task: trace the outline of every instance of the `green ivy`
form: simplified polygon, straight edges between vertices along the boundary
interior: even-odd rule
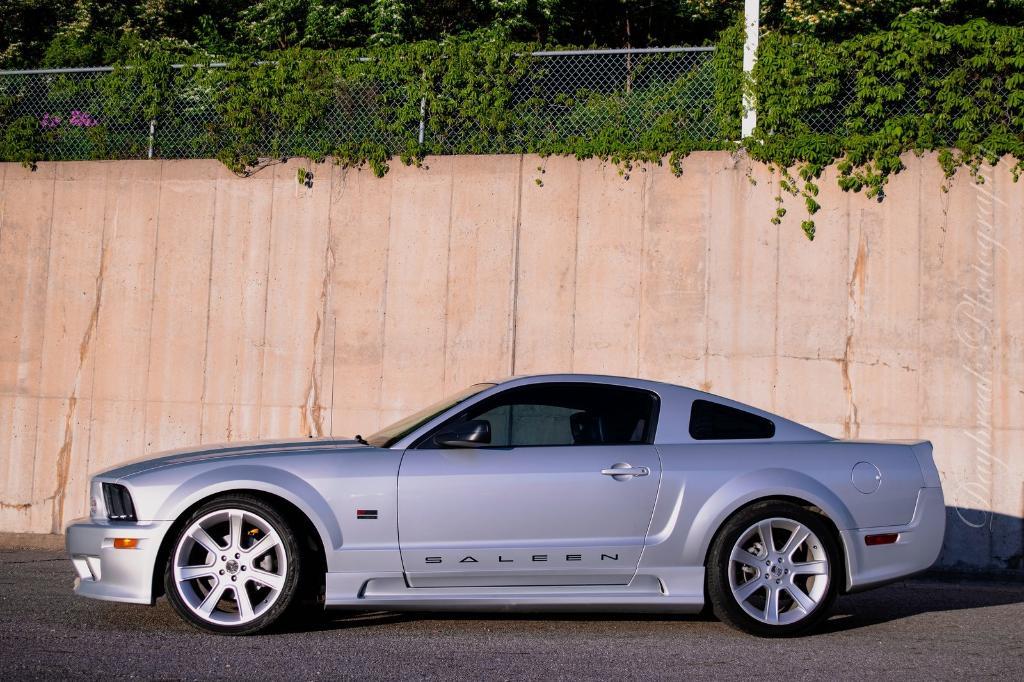
[[[271,54],[258,64],[241,58],[212,69],[209,54],[184,55],[145,43],[136,57],[100,79],[53,78],[48,87],[46,109],[66,122],[76,107],[96,119],[87,126],[43,125],[39,114],[27,115],[28,90],[15,77],[0,77],[0,159],[31,164],[39,160],[145,157],[148,151],[150,121],[155,122],[154,155],[163,158],[217,158],[242,175],[270,159],[300,156],[316,163],[328,158],[347,166],[367,165],[382,176],[394,157],[415,164],[428,154],[531,153],[605,159],[618,164],[625,175],[636,162],[665,162],[679,174],[683,157],[695,150],[744,149],[753,159],[775,166],[781,181],[773,223],[785,216],[781,192],[801,196],[804,206],[803,231],[813,240],[821,173],[836,163],[840,188],[883,199],[888,178],[902,169],[901,154],[937,150],[947,178],[963,165],[973,170],[1008,155],[1016,159],[1015,175],[1024,167],[1024,30],[978,20],[949,27],[912,12],[888,29],[833,43],[808,35],[766,33],[762,39],[752,80],[742,73],[743,28],[739,24],[722,33],[714,55],[669,81],[657,62],[679,56],[649,53],[631,58],[625,82],[613,93],[579,90],[550,95],[552,61],[528,56],[536,45],[513,44],[484,35],[360,50],[317,51],[297,48]],[[740,143],[741,92],[748,87],[757,101],[758,124],[753,137]]]
[[[1015,180],[1024,167],[1024,30],[977,20],[958,26],[946,26],[912,13],[898,20],[891,29],[832,44],[804,36],[768,34],[761,41],[755,74],[758,102],[758,125],[753,139],[744,144],[753,158],[775,165],[782,176],[782,190],[803,196],[807,217],[802,224],[808,237],[814,239],[813,215],[819,210],[817,181],[825,167],[837,163],[839,187],[883,199],[888,178],[903,169],[902,153],[940,150],[939,160],[948,179],[961,165],[976,170],[981,162],[996,163],[1003,155],[1015,158]],[[799,181],[788,172],[796,167]]]

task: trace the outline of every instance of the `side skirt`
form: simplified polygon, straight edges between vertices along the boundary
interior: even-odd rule
[[[462,587],[409,588],[402,574],[374,575],[347,573],[328,573],[326,607],[343,609],[427,610],[436,611],[526,611],[674,613],[698,613],[704,606],[703,589],[695,590],[673,593],[667,589],[666,582],[653,575],[638,575],[627,585]]]

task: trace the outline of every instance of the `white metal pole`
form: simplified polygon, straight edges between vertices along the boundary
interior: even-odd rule
[[[420,104],[420,117],[418,135],[418,143],[423,146],[425,139],[425,126],[426,104],[426,98],[422,96]]]
[[[751,76],[756,60],[756,54],[758,46],[760,5],[759,0],[745,0],[744,6],[745,18],[745,38],[743,56],[744,87],[743,92],[743,115],[741,127],[742,137],[746,138],[752,136],[756,123],[756,103],[749,86]]]

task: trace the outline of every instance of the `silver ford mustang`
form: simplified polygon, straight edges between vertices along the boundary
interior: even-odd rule
[[[91,516],[68,525],[65,543],[77,573],[75,592],[92,598],[150,604],[163,593],[182,618],[208,631],[232,634],[257,633],[289,614],[310,614],[309,608],[585,610],[692,613],[710,603],[719,619],[745,631],[766,636],[803,633],[826,617],[837,594],[868,588],[929,568],[937,557],[945,531],[944,500],[930,442],[844,442],[746,405],[688,388],[644,380],[586,375],[547,375],[477,384],[367,437],[245,443],[174,452],[107,470],[91,480]]]

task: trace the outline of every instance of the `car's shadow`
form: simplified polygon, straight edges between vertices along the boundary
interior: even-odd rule
[[[821,634],[844,631],[903,619],[923,614],[985,608],[1024,602],[1024,582],[995,582],[983,579],[963,580],[959,577],[932,574],[922,578],[905,581],[867,592],[843,596],[837,601],[832,617],[817,631]]]
[[[814,632],[821,635],[856,629],[904,619],[922,614],[984,608],[1024,602],[1024,583],[996,582],[989,580],[969,580],[931,574],[925,577],[899,582],[867,592],[841,596],[836,603],[833,616]],[[385,611],[359,612],[329,610],[312,621],[287,625],[282,632],[341,630],[384,626],[421,621],[465,621],[516,622],[520,621],[616,623],[627,622],[644,623],[715,622],[715,618],[707,610],[700,614],[681,615],[665,614],[598,613],[430,612],[389,612]]]
[[[945,538],[938,565],[943,566],[965,565],[966,571],[934,570],[920,577],[877,589],[840,598],[829,621],[820,629],[821,633],[838,632],[906,618],[921,614],[990,607],[1024,602],[1024,568],[1021,563],[1024,552],[1024,521],[1022,517],[947,505]],[[1004,569],[988,573],[970,572],[971,562],[982,566],[994,564],[998,545],[1009,555]]]
[[[481,622],[523,622],[534,621],[557,622],[632,622],[715,621],[714,617],[709,614],[672,615],[666,614],[533,612],[436,611],[420,611],[404,612],[329,610],[322,614],[318,614],[317,622],[293,623],[285,626],[279,631],[285,633],[349,629],[382,626],[425,621],[450,622]]]
[[[1024,552],[1024,540],[1019,540],[1021,553],[1012,556],[1004,570],[993,580],[991,575],[934,571],[921,577],[903,581],[865,592],[841,596],[837,601],[831,617],[816,632],[823,635],[895,621],[923,614],[983,608],[1024,602],[1024,570],[1020,564]],[[705,608],[705,613],[694,615],[591,613],[586,614],[482,612],[402,613],[378,612],[354,614],[343,611],[328,611],[317,624],[296,629],[339,629],[382,625],[428,619],[505,621],[526,620],[559,621],[658,622],[701,621],[715,620]],[[939,564],[952,565],[970,558],[989,558],[996,537],[1003,544],[1013,544],[1013,538],[1024,538],[1024,518],[972,509],[947,506],[947,532]]]

